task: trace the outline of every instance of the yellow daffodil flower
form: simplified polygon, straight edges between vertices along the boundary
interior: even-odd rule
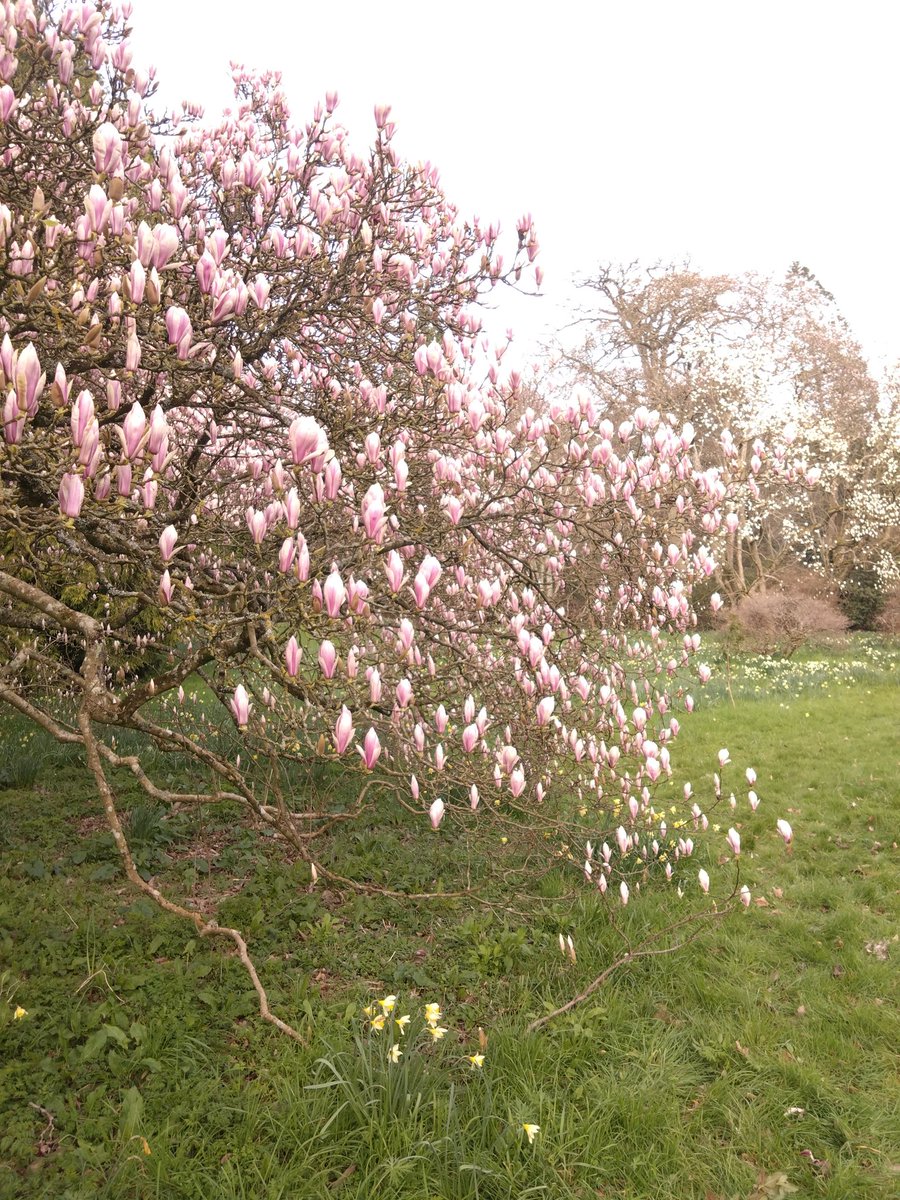
[[[446,1027],[439,1026],[435,1024],[430,1024],[428,1028],[433,1041],[436,1041],[442,1039],[448,1031]]]
[[[481,1053],[477,1053],[467,1057],[474,1068],[482,1069],[485,1059],[485,1055]]]
[[[401,1035],[405,1033],[406,1027],[409,1023],[411,1019],[409,1015],[405,1015],[394,1019],[394,1023],[396,1024]]]
[[[378,1032],[383,1031],[387,1017],[383,1014],[373,1017],[370,1022],[370,1027]]]
[[[384,1014],[390,1014],[396,1006],[397,997],[394,995],[389,995],[377,1002],[381,1007]]]
[[[365,1016],[370,1018],[374,1015],[375,1009],[373,1005],[368,1005],[361,1010]]]
[[[21,1019],[28,1015],[27,1010],[21,1006],[17,1006],[14,1012],[14,1019],[17,1020]]]
[[[388,1055],[391,1062],[396,1064],[403,1053],[398,1043],[395,1043],[391,1048]]]
[[[522,1127],[528,1138],[529,1144],[533,1143],[536,1135],[540,1132],[540,1126],[536,1124],[523,1123]]]
[[[435,1003],[430,1003],[425,1005],[425,1013],[426,1021],[430,1024],[435,1024],[442,1018],[442,1012],[439,1004]]]

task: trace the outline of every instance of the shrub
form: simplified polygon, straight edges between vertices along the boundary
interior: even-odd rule
[[[748,644],[759,653],[779,653],[789,657],[814,636],[841,634],[847,630],[849,622],[835,604],[823,598],[795,592],[777,592],[747,596],[740,601],[736,609],[737,620]]]
[[[871,631],[877,628],[878,619],[884,609],[886,600],[881,581],[877,571],[871,567],[860,566],[853,569],[841,586],[838,602],[841,612],[847,617],[851,629]]]

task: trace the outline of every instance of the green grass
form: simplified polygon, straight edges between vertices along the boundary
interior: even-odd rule
[[[303,1029],[307,1044],[292,1044],[259,1021],[246,976],[233,959],[136,895],[121,876],[78,757],[37,740],[40,754],[23,754],[26,733],[8,721],[3,727],[0,842],[0,1198],[191,1198],[441,1200],[739,1198],[777,1196],[780,1171],[803,1198],[882,1200],[897,1194],[899,1156],[897,879],[898,801],[896,649],[857,639],[842,650],[810,651],[786,666],[749,659],[734,663],[734,707],[717,691],[686,721],[673,754],[678,776],[706,797],[719,747],[732,752],[723,787],[740,793],[744,765],[756,766],[761,807],[752,828],[769,830],[781,814],[795,827],[795,849],[787,856],[777,838],[745,832],[744,872],[761,904],[725,919],[673,956],[642,960],[620,970],[584,1004],[533,1035],[525,1026],[578,992],[622,950],[623,938],[658,928],[680,908],[671,891],[648,893],[610,920],[606,905],[558,871],[535,883],[529,895],[508,895],[491,883],[482,906],[447,898],[414,905],[320,887],[310,893],[306,866],[283,861],[276,845],[221,812],[162,816],[124,779],[121,794],[140,868],[198,905],[224,893],[220,917],[244,928],[276,1010]],[[426,838],[387,804],[322,853],[345,874],[401,889],[450,890],[466,877],[485,879],[497,834],[465,836],[447,827]],[[360,1007],[390,991],[414,1018],[399,1064],[388,1063],[386,1035],[367,1033]],[[441,1002],[448,1035],[437,1044],[413,1027],[425,1000]],[[566,963],[556,945],[559,931],[573,934],[579,962]],[[480,1026],[488,1037],[483,1070],[471,1068]],[[525,1121],[542,1127],[532,1146],[521,1128]]]

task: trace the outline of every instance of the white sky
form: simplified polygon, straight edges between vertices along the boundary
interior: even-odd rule
[[[533,211],[542,247],[546,296],[536,301],[501,299],[500,324],[520,330],[523,349],[563,323],[573,275],[606,260],[692,259],[702,270],[782,272],[796,259],[811,269],[832,293],[875,365],[900,359],[900,256],[898,155],[900,7],[887,1],[769,0],[545,0],[540,4],[455,0],[450,4],[379,0],[133,0],[135,63],[157,66],[164,101],[195,100],[216,115],[231,98],[229,60],[281,70],[296,120],[303,125],[327,89],[341,93],[338,115],[361,146],[372,137],[374,102],[391,102],[398,149],[411,160],[428,159],[439,166],[446,194],[464,212],[499,219],[514,243],[514,220],[524,210]]]

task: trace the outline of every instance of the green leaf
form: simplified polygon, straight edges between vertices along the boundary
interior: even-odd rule
[[[122,1135],[127,1138],[134,1136],[138,1129],[143,1116],[144,1108],[144,1101],[138,1089],[132,1085],[124,1094],[120,1126]]]
[[[82,1050],[82,1061],[87,1062],[96,1059],[106,1046],[108,1039],[107,1027],[105,1026],[96,1031],[89,1037]]]

